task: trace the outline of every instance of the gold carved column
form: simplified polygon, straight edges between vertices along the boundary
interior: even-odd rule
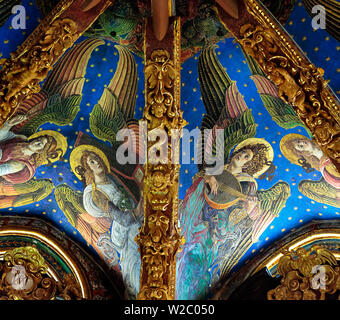
[[[85,0],[61,0],[48,16],[47,15],[44,19],[34,31],[16,51],[11,54],[10,58],[0,60],[0,127],[9,118],[14,114],[17,108],[22,101],[31,97],[31,95],[40,91],[40,87],[39,83],[43,81],[53,66],[69,47],[70,48],[86,29],[88,29],[101,13],[111,4],[111,0],[92,0],[96,6],[81,8]]]
[[[184,122],[180,108],[180,18],[170,18],[168,32],[160,42],[153,33],[151,17],[146,23],[144,48],[145,58],[145,95],[146,103],[143,118],[147,125],[148,138],[166,133],[166,139],[162,145],[164,153],[158,155],[158,151],[153,153],[152,150],[158,142],[154,141],[147,141],[147,152],[145,168],[144,192],[144,223],[136,240],[140,246],[141,260],[140,291],[138,296],[139,300],[171,300],[175,298],[176,256],[182,242],[178,228],[179,161],[177,157],[179,145],[179,140],[171,146],[171,133],[174,137],[174,129],[182,129]]]
[[[331,160],[340,172],[340,103],[323,78],[323,70],[313,65],[303,53],[289,35],[276,21],[266,9],[256,0],[244,0],[239,2],[239,19],[235,19],[223,11],[221,7],[217,6],[220,16],[220,20],[239,42],[247,53],[254,58],[271,81],[277,85],[281,99],[291,104],[300,118],[313,135],[314,141]]]

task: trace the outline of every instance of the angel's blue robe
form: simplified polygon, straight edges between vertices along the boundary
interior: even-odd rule
[[[187,299],[205,299],[209,291],[209,286],[212,285],[211,278],[213,271],[215,272],[220,266],[216,263],[219,257],[219,251],[222,246],[229,245],[232,240],[230,236],[234,230],[234,225],[229,222],[230,215],[235,209],[240,210],[245,210],[244,203],[239,202],[228,208],[223,210],[217,210],[209,206],[204,197],[205,187],[205,183],[203,179],[197,179],[188,190],[181,206],[179,215],[180,219],[180,225],[185,241],[184,247],[177,260],[176,299]],[[254,179],[250,179],[241,183],[242,192],[246,195],[255,195],[257,187]],[[242,220],[248,220],[248,228],[242,230],[242,237],[251,235],[252,220],[248,217]],[[215,238],[213,235],[215,231]]]

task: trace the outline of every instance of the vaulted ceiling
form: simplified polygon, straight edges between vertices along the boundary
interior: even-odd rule
[[[73,221],[72,214],[58,203],[58,186],[65,185],[79,195],[83,193],[85,187],[73,170],[70,156],[80,140],[97,141],[104,151],[112,146],[109,139],[99,139],[93,127],[105,126],[105,121],[90,125],[91,116],[95,111],[107,87],[112,88],[112,78],[120,74],[116,67],[124,55],[124,65],[129,67],[129,55],[116,44],[128,49],[136,62],[137,83],[135,103],[132,107],[133,120],[142,119],[145,102],[144,85],[143,36],[142,32],[143,10],[137,6],[138,1],[117,2],[108,8],[93,25],[76,43],[78,49],[70,49],[66,54],[74,50],[74,54],[70,55],[59,64],[54,79],[51,75],[42,85],[43,90],[41,100],[47,106],[37,119],[28,126],[17,129],[18,133],[30,136],[39,131],[51,130],[64,136],[67,140],[67,148],[62,160],[39,166],[35,170],[34,181],[40,184],[24,193],[18,184],[14,186],[13,198],[8,197],[11,187],[0,199],[0,214],[5,215],[38,217],[51,222],[97,257],[98,253],[90,246]],[[340,174],[326,166],[333,176],[333,186],[328,182],[319,167],[306,171],[289,152],[285,153],[283,142],[289,137],[311,138],[309,131],[294,114],[290,117],[288,108],[279,104],[276,91],[269,85],[248,56],[242,50],[239,44],[218,20],[209,1],[201,1],[199,8],[190,8],[191,16],[182,27],[181,109],[189,131],[202,126],[202,121],[207,112],[199,77],[204,77],[205,66],[201,59],[202,49],[214,44],[206,53],[206,59],[218,59],[214,70],[218,70],[231,80],[233,92],[228,96],[231,102],[244,104],[251,111],[256,127],[255,137],[267,141],[272,148],[275,171],[265,177],[256,177],[258,191],[270,190],[276,183],[285,182],[290,190],[283,207],[277,210],[277,216],[266,228],[257,241],[245,249],[237,263],[231,267],[237,269],[264,249],[313,220],[327,220],[338,219],[340,214],[339,191],[335,191],[335,184],[339,188]],[[339,62],[340,44],[334,34],[322,29],[312,29],[312,19],[303,3],[299,1],[265,1],[293,38],[313,64],[324,69],[324,76],[338,98],[340,94],[340,69]],[[219,260],[209,256],[210,245],[198,237],[188,237],[189,233],[195,234],[195,228],[209,228],[209,222],[190,221],[180,216],[180,227],[187,232],[186,246],[200,242],[200,250],[207,252],[193,258],[205,260],[191,266],[184,256],[181,261],[191,276],[178,285],[177,297],[184,299],[207,296],[209,286],[213,285],[213,277],[221,265]],[[10,16],[0,28],[0,56],[5,59],[22,43],[51,9],[56,5],[57,1],[23,0],[22,4],[26,9],[26,30],[12,29]],[[193,184],[193,178],[199,170],[192,160],[190,164],[182,164],[180,171],[179,199],[185,209],[185,196],[190,193],[191,201],[196,200],[190,189]],[[62,107],[70,113],[68,119],[64,114],[66,123],[60,123],[58,118],[65,111],[55,106],[68,94],[61,90],[69,90],[80,97],[77,101],[62,102]],[[61,76],[77,68],[78,74],[68,78],[67,82],[81,79],[82,83],[67,89],[59,87]],[[212,277],[202,284],[197,280],[199,263]],[[189,292],[182,288],[190,282],[195,291]],[[26,200],[25,195],[36,192],[31,200]],[[194,145],[192,141],[191,150],[193,158]],[[144,16],[149,16],[149,12],[145,9]],[[132,191],[140,198],[139,191]]]

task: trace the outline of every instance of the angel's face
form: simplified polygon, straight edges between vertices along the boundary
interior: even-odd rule
[[[104,168],[101,162],[98,157],[94,154],[90,154],[87,159],[87,164],[90,169],[93,173],[95,175],[96,175],[100,174],[104,172]]]
[[[18,290],[28,290],[32,288],[33,286],[33,279],[29,276],[27,274],[25,268],[21,265],[15,265],[11,270],[6,276],[6,282],[11,285],[13,289]]]
[[[29,142],[29,149],[34,152],[41,152],[43,150],[47,143],[47,138],[42,136],[42,137],[37,138]]]
[[[250,149],[246,149],[242,151],[237,153],[232,157],[231,162],[232,163],[234,167],[242,168],[245,165],[250,161],[251,161],[254,155],[253,151]]]
[[[311,142],[307,140],[301,139],[299,139],[293,142],[294,147],[297,151],[309,153],[309,154],[312,153],[313,150],[313,146]]]

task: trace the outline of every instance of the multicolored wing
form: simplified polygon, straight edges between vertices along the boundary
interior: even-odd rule
[[[16,114],[29,114],[29,119],[13,128],[13,131],[29,136],[35,132],[42,125],[49,122],[61,126],[71,124],[80,109],[80,104],[82,100],[82,92],[85,81],[85,75],[88,62],[93,51],[97,47],[104,44],[104,40],[93,39],[81,42],[75,46],[70,50],[59,60],[57,64],[48,76],[42,87],[41,92],[34,94],[31,98],[24,101],[18,108]]]
[[[253,234],[252,238],[253,242],[256,242],[260,236],[265,230],[279,214],[285,206],[287,200],[291,194],[291,190],[289,184],[283,181],[279,181],[270,188],[266,190],[262,191],[258,191],[257,194],[260,206],[261,216],[258,218],[253,226]]]
[[[216,155],[216,129],[224,129],[224,149],[225,163],[229,155],[231,150],[234,146],[247,139],[255,136],[256,132],[256,125],[251,111],[247,106],[243,97],[238,90],[236,82],[231,80],[226,71],[217,58],[215,51],[216,45],[203,49],[199,58],[198,69],[200,86],[203,102],[206,110],[206,114],[202,121],[201,130],[208,129],[213,129],[211,134],[205,136],[206,139],[202,150],[209,151],[212,149],[212,154]]]
[[[22,0],[3,0],[1,1],[0,2],[0,27],[3,26],[10,17],[12,14],[12,9],[14,6],[19,5],[21,4]]]
[[[286,129],[290,129],[299,126],[303,127],[311,137],[311,132],[307,128],[300,119],[290,104],[284,102],[279,96],[279,92],[277,86],[271,81],[267,77],[254,59],[243,51],[250,70],[252,74],[250,77],[254,82],[265,107],[271,116],[273,120],[280,126]]]
[[[66,184],[62,184],[57,186],[54,193],[57,203],[59,207],[65,215],[67,219],[71,224],[72,226],[77,227],[77,222],[78,216],[86,212],[83,205],[83,195],[81,192],[77,192],[70,187]]]
[[[83,193],[79,191],[76,191],[66,184],[61,184],[56,187],[55,192],[55,198],[59,207],[62,211],[72,226],[77,229],[87,243],[92,246],[100,255],[103,255],[102,246],[107,231],[109,230],[110,224],[105,218],[96,218],[90,215],[85,209],[83,205]],[[115,258],[114,248],[112,248],[112,254],[111,259]],[[97,220],[102,220],[105,222],[102,224]]]
[[[281,181],[266,190],[257,192],[259,203],[259,210],[261,211],[261,215],[251,224],[249,219],[244,219],[232,227],[233,231],[231,236],[235,237],[231,241],[227,241],[225,245],[220,248],[219,256],[222,255],[223,260],[223,264],[221,268],[221,276],[223,277],[227,276],[242,257],[257,240],[264,231],[280,213],[290,195],[290,187],[288,183]],[[228,256],[226,256],[225,252],[228,252]],[[233,246],[230,249],[230,244]]]
[[[317,181],[307,180],[303,180],[299,183],[298,188],[301,193],[307,197],[317,202],[340,208],[340,204],[339,195],[340,191],[325,181],[326,179],[322,178]],[[338,198],[337,196],[338,193]]]
[[[53,182],[48,179],[32,179],[24,183],[14,184],[4,180],[5,179],[1,179],[0,184],[0,208],[18,207],[26,205],[37,202],[45,198],[53,192],[54,186]]]
[[[116,71],[107,88],[106,87],[100,99],[93,109],[90,115],[90,127],[92,132],[97,138],[111,142],[112,146],[116,146],[116,136],[118,131],[124,128],[130,128],[138,136],[138,123],[133,119],[135,110],[137,93],[137,66],[133,54],[123,46],[115,45],[119,53],[119,59]]]

